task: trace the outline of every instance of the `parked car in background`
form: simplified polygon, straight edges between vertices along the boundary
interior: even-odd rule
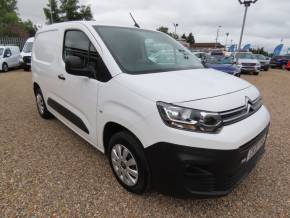
[[[32,50],[34,39],[34,37],[32,37],[28,39],[25,44],[22,50],[20,60],[20,64],[22,68],[26,71],[30,70],[31,66],[31,56]]]
[[[240,73],[241,71],[239,67],[235,64],[234,63],[233,57],[214,56],[211,56],[207,55],[205,61],[203,62],[206,67],[209,68],[215,69],[221,71],[235,76],[240,77]]]
[[[252,53],[248,52],[239,52],[234,54],[234,60],[237,65],[241,70],[241,72],[248,73],[253,73],[254,75],[258,75],[260,71],[261,67],[260,63],[255,57]]]
[[[270,60],[265,57],[264,55],[258,54],[254,54],[254,57],[259,61],[261,66],[261,70],[268,71],[270,67]]]
[[[171,37],[161,32],[137,28],[99,25],[99,22],[77,21],[79,22],[67,22],[45,26],[37,32],[34,43],[32,57],[32,79],[37,109],[41,118],[48,119],[53,115],[107,156],[112,170],[118,182],[128,191],[139,194],[151,189],[167,194],[182,197],[209,197],[227,195],[252,170],[264,152],[270,119],[269,112],[262,102],[260,93],[257,88],[246,81],[211,69],[206,69],[192,53]],[[158,62],[154,53],[164,61]]]
[[[287,65],[289,60],[290,60],[290,56],[275,56],[274,58],[273,56],[270,62],[270,66],[273,68],[276,68],[285,69],[286,65]]]
[[[223,51],[219,49],[216,49],[211,51],[211,56],[224,56],[224,52]]]
[[[1,46],[0,44],[0,70],[4,72],[8,72],[10,68],[20,67],[19,66],[20,50],[18,46]]]
[[[290,71],[290,60],[289,60],[285,68],[286,70]]]
[[[191,52],[198,58],[199,58],[200,61],[204,61],[206,57],[208,54],[204,52]]]

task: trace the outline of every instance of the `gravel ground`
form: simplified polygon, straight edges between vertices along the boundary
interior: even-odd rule
[[[106,157],[99,152],[75,134],[56,119],[47,121],[40,118],[37,113],[32,90],[31,79],[31,73],[18,70],[0,75],[0,209],[0,217],[117,217],[135,217],[139,216],[156,217],[290,217],[290,73],[277,70],[264,72],[259,76],[243,76],[243,78],[253,83],[260,89],[265,103],[271,111],[272,120],[267,145],[267,151],[252,173],[228,196],[216,199],[202,200],[187,199],[187,200],[176,199],[155,193],[149,193],[142,196],[133,195],[127,192],[118,184],[113,175]]]

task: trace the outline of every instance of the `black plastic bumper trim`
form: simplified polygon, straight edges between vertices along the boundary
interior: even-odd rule
[[[172,196],[184,198],[190,197],[205,198],[223,196],[228,194],[241,182],[244,177],[248,175],[255,166],[257,162],[265,151],[265,145],[247,162],[244,161],[248,153],[249,149],[253,146],[268,133],[268,126],[260,134],[238,149],[232,150],[220,150],[195,148],[162,142],[153,145],[145,149],[145,153],[149,163],[151,172],[151,184],[153,189],[161,193]]]
[[[63,106],[57,102],[50,98],[48,98],[48,102],[47,100],[48,105],[54,109],[55,110],[72,123],[79,128],[88,134],[89,134],[89,130],[88,129],[84,123],[79,117]]]

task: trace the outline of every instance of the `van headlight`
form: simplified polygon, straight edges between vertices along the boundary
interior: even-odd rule
[[[157,106],[161,117],[165,124],[171,127],[190,131],[210,133],[215,133],[219,131],[222,126],[222,120],[221,116],[217,113],[198,110],[182,107],[162,102],[157,102]]]

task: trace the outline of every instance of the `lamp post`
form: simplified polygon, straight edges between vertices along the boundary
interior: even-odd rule
[[[228,31],[226,34],[225,48],[226,51],[227,48],[227,44],[229,33]]]
[[[259,0],[238,0],[240,4],[245,6],[245,8],[243,20],[241,32],[238,48],[238,52],[239,50],[240,52],[241,46],[244,30],[245,24],[247,13],[248,8],[252,5],[250,4],[254,4]]]
[[[53,20],[52,7],[52,0],[50,0],[50,14],[51,20],[51,24],[53,24]]]
[[[177,28],[179,24],[175,23],[173,23],[173,24],[175,31],[174,30],[175,35],[177,35],[176,31],[176,27]]]
[[[218,39],[220,30],[220,28],[223,26],[219,25],[217,29],[216,39],[215,48],[217,48]]]

